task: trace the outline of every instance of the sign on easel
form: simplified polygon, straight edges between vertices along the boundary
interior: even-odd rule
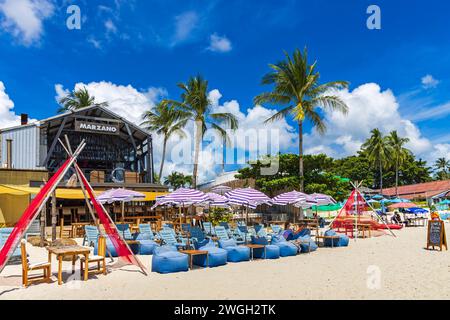
[[[444,245],[447,251],[448,250],[444,223],[443,221],[438,220],[434,221],[432,220],[428,222],[427,243],[427,248],[428,250],[430,246],[434,251],[435,247],[439,247],[441,252]]]

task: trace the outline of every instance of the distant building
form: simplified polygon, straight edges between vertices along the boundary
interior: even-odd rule
[[[419,200],[430,199],[440,194],[444,194],[450,190],[450,180],[444,180],[440,181],[435,181],[417,184],[401,186],[398,187],[398,197],[413,200]],[[383,189],[383,195],[388,196],[396,196],[395,187]]]
[[[230,172],[226,172],[218,176],[213,180],[198,185],[199,189],[206,192],[215,187],[221,185],[225,185],[230,187],[234,189],[234,188],[253,187],[255,186],[255,179],[238,179],[234,176],[238,174],[238,171],[232,171]]]

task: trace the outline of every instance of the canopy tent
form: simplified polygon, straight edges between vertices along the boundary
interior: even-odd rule
[[[97,214],[100,222],[103,226],[107,235],[113,244],[119,257],[119,259],[126,263],[131,263],[139,266],[144,273],[147,274],[145,268],[134,255],[128,245],[121,236],[114,223],[102,205],[96,199],[93,189],[76,163],[76,159],[86,145],[84,139],[73,154],[69,144],[67,147],[60,141],[63,147],[67,151],[68,157],[63,164],[42,188],[41,188],[16,224],[0,251],[0,271],[3,269],[14,251],[24,236],[26,231],[32,223],[37,217],[56,188],[71,167],[75,168],[77,176],[82,183],[83,192],[85,196],[85,201],[89,208],[92,215],[94,214],[89,199],[90,199]],[[99,233],[104,234],[104,232],[99,228]],[[68,141],[67,135],[66,140]]]
[[[427,214],[428,212],[428,210],[422,208],[416,207],[411,207],[413,208],[409,208],[405,210],[406,213],[417,214]]]
[[[337,231],[346,233],[348,236],[356,239],[355,235],[357,236],[360,224],[369,225],[372,230],[377,230],[390,229],[391,234],[395,236],[389,226],[382,220],[363,196],[356,186],[354,184],[354,189],[347,200],[337,216],[330,224],[331,228],[337,229]],[[379,233],[384,235],[384,232]]]
[[[41,189],[36,187],[31,187],[24,185],[9,185],[5,184],[0,186],[0,194],[21,195],[35,195],[39,193]],[[56,198],[60,199],[71,200],[84,200],[84,196],[83,191],[79,188],[57,188],[55,192],[56,192]],[[144,201],[146,202],[151,201],[155,201],[157,197],[168,194],[165,192],[158,192],[142,191],[138,191],[145,196],[143,199],[137,199],[137,201]],[[94,195],[100,195],[103,191],[98,190],[94,191]]]
[[[323,211],[321,212],[328,211],[336,211],[341,209],[342,208],[342,204],[338,203],[336,204],[323,205],[317,206],[312,206],[311,209],[315,211]]]

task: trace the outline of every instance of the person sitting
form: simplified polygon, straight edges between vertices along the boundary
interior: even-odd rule
[[[300,227],[294,232],[291,228],[291,227],[290,223],[286,222],[285,225],[285,230],[283,234],[283,237],[288,241],[295,240],[301,237],[308,235],[310,235],[311,232],[310,231],[307,227],[308,226],[304,225]]]
[[[325,225],[325,219],[317,214],[318,213],[314,213],[313,215],[314,219],[318,220],[319,226],[321,228],[323,228]]]
[[[392,222],[395,224],[400,224],[398,225],[402,224],[402,220],[400,214],[399,215],[398,211],[394,211],[393,217],[392,218]]]

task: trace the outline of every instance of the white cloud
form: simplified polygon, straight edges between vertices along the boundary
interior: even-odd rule
[[[232,45],[230,40],[224,36],[222,37],[215,33],[210,36],[210,44],[208,48],[207,49],[214,52],[228,52],[232,50]]]
[[[6,92],[5,84],[0,80],[0,129],[20,125],[20,116],[14,112],[14,102],[10,98]],[[37,120],[34,119],[30,119],[29,122],[33,122]]]
[[[445,144],[437,145],[433,145],[428,138],[423,137],[418,127],[410,120],[403,118],[399,111],[399,106],[396,98],[390,89],[382,91],[379,85],[374,83],[370,83],[359,86],[352,91],[347,89],[333,92],[338,96],[348,105],[349,111],[347,115],[336,112],[324,111],[324,120],[328,129],[325,135],[321,135],[314,129],[309,133],[305,134],[304,140],[306,149],[304,153],[318,153],[325,151],[328,155],[339,158],[354,154],[360,147],[363,142],[370,136],[370,132],[373,128],[377,128],[385,134],[393,130],[397,130],[400,136],[407,137],[411,140],[406,146],[419,157],[431,162],[435,159],[437,154],[445,153]]]
[[[114,23],[111,19],[109,19],[105,21],[105,27],[108,33],[115,33],[117,32],[117,28]]]
[[[44,31],[43,28],[43,21],[53,15],[54,11],[54,6],[52,0],[5,0],[0,3],[0,12],[2,16],[1,24],[2,28],[20,40],[23,44],[27,46],[39,41]]]
[[[439,80],[435,79],[432,75],[428,74],[421,78],[421,80],[422,86],[427,89],[430,88],[435,88],[440,82]]]
[[[175,17],[175,30],[172,41],[172,46],[173,46],[188,39],[197,26],[199,19],[198,14],[194,11],[187,11]]]
[[[101,49],[102,47],[102,45],[100,41],[91,36],[92,37],[90,37],[86,40],[91,44],[97,49]]]
[[[430,119],[437,119],[442,118],[450,114],[450,102],[434,107],[427,107],[422,110],[418,110],[413,114],[409,116],[410,119],[414,121],[422,121]]]

